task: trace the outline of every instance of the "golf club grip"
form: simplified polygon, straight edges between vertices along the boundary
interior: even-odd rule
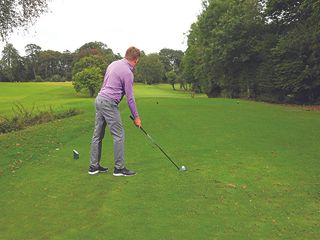
[[[147,135],[148,135],[144,129],[143,129],[141,125],[140,129]],[[134,117],[131,115],[130,114],[130,118],[134,121]]]

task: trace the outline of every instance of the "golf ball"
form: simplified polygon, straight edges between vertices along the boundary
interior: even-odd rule
[[[185,166],[181,166],[181,170],[184,171],[186,170],[186,167]]]

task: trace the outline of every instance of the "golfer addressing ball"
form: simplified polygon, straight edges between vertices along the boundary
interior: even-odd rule
[[[132,115],[134,119],[134,123],[137,127],[141,128],[141,121],[137,109],[133,92],[133,83],[134,77],[133,72],[134,68],[138,62],[140,55],[140,50],[134,47],[131,47],[126,50],[125,58],[113,62],[108,66],[104,77],[104,81],[101,89],[95,101],[96,112],[95,125],[91,146],[91,156],[90,165],[88,173],[91,175],[101,172],[107,172],[109,168],[105,168],[100,165],[102,146],[102,141],[104,137],[106,125],[108,127],[113,138],[114,150],[114,163],[115,163],[113,175],[116,176],[132,176],[136,174],[135,172],[130,170],[125,167],[124,152],[124,131],[118,106],[125,94],[126,96],[127,102]]]

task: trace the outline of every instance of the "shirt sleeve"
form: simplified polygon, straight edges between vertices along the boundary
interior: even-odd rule
[[[127,74],[124,78],[124,88],[128,105],[132,115],[134,118],[139,117],[139,115],[137,109],[133,92],[133,74],[131,73],[132,74]]]

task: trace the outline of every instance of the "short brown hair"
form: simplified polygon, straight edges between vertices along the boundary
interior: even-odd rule
[[[138,59],[140,56],[140,50],[138,48],[134,47],[131,47],[127,49],[125,56],[126,59],[130,61]]]

